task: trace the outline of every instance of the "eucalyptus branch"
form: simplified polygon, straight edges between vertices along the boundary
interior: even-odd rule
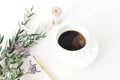
[[[35,13],[33,11],[33,5],[30,9],[26,9],[25,8],[26,12],[24,15],[24,20],[20,22],[18,22],[18,25],[20,29],[22,25],[26,26],[31,19],[32,17]]]
[[[35,34],[37,33],[33,34],[28,34],[28,32],[24,30],[23,30],[20,28],[14,36],[6,41],[5,49],[4,47],[3,50],[1,45],[0,48],[0,80],[15,80],[24,75],[24,69],[22,69],[22,65],[24,64],[24,59],[30,55],[30,51],[29,48],[38,40],[45,37],[45,33]],[[24,19],[20,24],[19,22],[19,27],[23,26],[22,25],[26,26],[31,19],[31,18],[34,14],[33,10],[33,6],[30,10],[26,9],[27,13],[25,14],[24,15]],[[1,36],[0,34],[0,45],[3,42],[4,36]]]

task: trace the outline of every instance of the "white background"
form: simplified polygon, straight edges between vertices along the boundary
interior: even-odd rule
[[[49,24],[49,22],[51,18],[51,11],[52,7],[57,6],[61,7],[63,9],[63,13],[62,14],[63,20],[69,20],[77,23],[88,28],[88,29],[94,33],[99,41],[100,46],[100,50],[96,59],[93,63],[86,68],[81,71],[79,79],[73,78],[70,79],[75,80],[120,80],[120,1],[118,0],[0,0],[0,33],[5,35],[6,37],[7,38],[13,35],[16,30],[17,30],[18,26],[17,27],[17,22],[22,20],[23,19],[23,15],[25,11],[24,8],[29,8],[33,5],[35,9],[36,15],[31,22],[31,23],[29,26],[33,31],[44,23]],[[47,76],[46,76],[43,71],[43,75],[42,73],[38,74],[41,75],[36,77],[35,76],[27,76],[30,77],[25,79],[27,80],[32,80],[32,77],[33,77],[33,80],[48,80]]]

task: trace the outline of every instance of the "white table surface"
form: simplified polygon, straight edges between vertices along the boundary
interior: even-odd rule
[[[35,9],[36,15],[28,26],[30,27],[30,29],[34,31],[37,27],[45,26],[49,24],[51,17],[51,11],[52,7],[56,6],[60,6],[63,10],[63,12],[62,17],[64,21],[72,21],[77,23],[88,28],[88,29],[94,33],[99,41],[100,49],[97,57],[95,61],[90,65],[86,68],[81,71],[79,78],[74,78],[74,73],[73,72],[73,77],[71,76],[70,75],[71,80],[120,80],[120,33],[120,1],[118,0],[51,0],[53,1],[47,0],[1,0],[0,3],[0,33],[5,35],[6,37],[7,38],[13,35],[17,29],[17,22],[22,20],[23,19],[23,15],[25,11],[24,8],[28,8],[32,6],[33,5]],[[36,75],[27,75],[22,78],[22,80],[50,80],[43,70],[41,73],[37,73]],[[44,27],[42,30],[43,30],[46,28]],[[70,78],[66,79],[67,80]]]

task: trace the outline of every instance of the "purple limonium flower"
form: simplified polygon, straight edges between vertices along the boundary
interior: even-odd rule
[[[26,57],[30,56],[30,49],[28,48],[26,48],[23,52],[25,58],[28,58]]]
[[[13,48],[18,51],[21,52],[23,52],[25,58],[28,58],[26,57],[30,56],[30,49],[29,48],[25,48],[22,44],[23,43],[17,42],[13,44],[12,47]]]
[[[41,72],[37,70],[36,65],[38,64],[32,64],[30,59],[29,64],[30,64],[29,71],[30,73],[35,74],[37,72]]]
[[[14,49],[20,51],[18,52],[23,52],[25,49],[23,45],[19,42],[18,42],[14,44],[13,47]]]

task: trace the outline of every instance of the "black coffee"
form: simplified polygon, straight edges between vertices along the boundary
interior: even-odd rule
[[[86,40],[82,34],[76,31],[70,30],[71,31],[67,31],[61,34],[58,40],[59,45],[63,48],[67,50],[73,51],[78,50],[82,48],[86,45]]]

